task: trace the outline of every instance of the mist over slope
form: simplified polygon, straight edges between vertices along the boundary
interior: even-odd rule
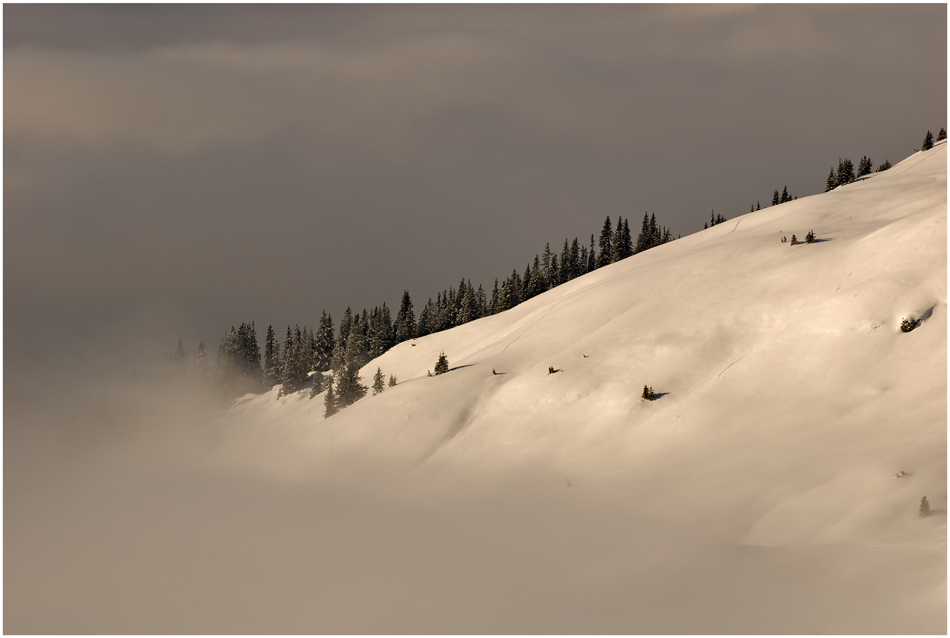
[[[174,464],[165,462],[116,488],[108,471],[70,488],[77,494],[100,494],[100,519],[84,528],[87,543],[75,542],[99,571],[56,548],[43,559],[90,576],[91,587],[45,582],[35,563],[14,556],[12,570],[59,605],[57,614],[44,618],[41,605],[23,603],[8,630],[195,632],[573,633],[946,633],[946,220],[946,141],[883,171],[825,193],[751,213],[587,274],[502,313],[396,346],[360,371],[366,384],[378,368],[400,382],[324,420],[323,395],[246,396],[212,424],[188,431]],[[441,351],[449,357],[450,373],[428,377]],[[813,229],[817,242],[791,246],[780,238],[803,237]],[[927,519],[917,515],[924,494],[936,513]],[[923,318],[915,331],[902,333],[901,319]],[[654,401],[640,400],[644,384],[661,395]],[[124,529],[102,541],[97,532]]]

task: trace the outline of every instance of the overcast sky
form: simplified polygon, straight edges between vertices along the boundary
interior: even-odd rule
[[[338,321],[344,307],[396,306],[407,287],[417,307],[465,277],[488,288],[552,243],[597,233],[606,216],[624,215],[636,229],[645,210],[683,236],[701,230],[712,209],[732,219],[784,187],[799,197],[821,192],[829,169],[841,157],[901,160],[918,147],[926,131],[946,126],[947,5],[397,6],[207,6],[4,5],[4,368],[7,392],[36,386],[54,363],[67,370],[90,351],[125,370],[184,339],[188,348],[203,338],[212,354],[228,326],[255,319],[261,338],[267,324],[315,323],[324,308]]]

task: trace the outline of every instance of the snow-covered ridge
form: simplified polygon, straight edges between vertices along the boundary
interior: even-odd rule
[[[324,420],[323,394],[309,400],[307,391],[277,400],[275,391],[240,401],[206,433],[215,443],[209,462],[294,480],[339,481],[342,477],[383,476],[401,498],[453,497],[461,485],[476,491],[527,468],[544,494],[568,493],[573,502],[609,503],[636,518],[641,541],[682,548],[712,543],[790,552],[787,565],[810,564],[819,551],[827,568],[820,577],[834,595],[795,602],[806,613],[779,620],[758,620],[759,608],[784,609],[782,597],[740,608],[728,631],[935,631],[946,624],[946,522],[947,286],[946,141],[885,171],[831,191],[751,213],[589,273],[503,313],[396,346],[360,370],[365,383],[380,368],[400,382]],[[766,553],[750,558],[745,548],[722,567],[748,563],[784,579],[792,576]],[[450,361],[450,373],[428,377],[443,350]],[[780,238],[803,237],[813,229],[819,241],[793,246]],[[925,494],[936,514],[923,520],[916,509]],[[749,593],[738,575],[721,591]],[[899,330],[902,318],[923,319],[912,333]],[[883,602],[876,597],[898,580],[902,589]],[[644,384],[660,394],[655,401],[640,400]],[[721,561],[703,550],[698,560]],[[686,569],[674,560],[662,569]],[[710,626],[685,624],[691,632]]]
[[[837,487],[914,467],[916,494],[927,480],[931,502],[943,505],[946,393],[946,142],[883,171],[833,191],[748,214],[585,275],[503,313],[397,346],[360,370],[366,380],[379,368],[398,377],[400,385],[366,398],[330,419],[337,454],[374,454],[408,463],[443,463],[482,466],[553,463],[563,471],[621,478],[630,472],[631,464],[687,455],[696,471],[715,472],[714,484],[785,466],[794,482],[810,483],[827,471]],[[254,462],[289,472],[298,456],[330,448],[330,431],[323,423],[322,394],[310,401],[307,391],[278,401],[274,392],[239,402],[217,426],[230,437],[253,439],[263,452]],[[913,509],[915,500],[902,492],[905,484],[881,486],[859,509],[865,523],[901,505]],[[762,520],[750,536],[764,539],[798,533],[787,503]],[[441,351],[446,353],[453,371],[439,377],[427,377]],[[866,446],[869,452],[847,471],[829,458],[845,458]],[[918,330],[904,334],[899,328],[902,317],[926,317]],[[780,238],[803,237],[814,229],[818,242],[791,246]],[[639,399],[644,384],[662,395],[651,403]],[[837,538],[831,527],[816,525],[816,538]],[[747,457],[738,469],[732,453]]]

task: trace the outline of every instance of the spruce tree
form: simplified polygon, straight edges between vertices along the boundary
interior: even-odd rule
[[[773,192],[773,196],[771,204],[773,206],[778,205],[780,202],[779,194],[777,190],[777,189]]]
[[[761,206],[759,202],[760,201],[757,201],[756,206],[756,210],[761,210]]]
[[[390,375],[389,379],[388,384],[389,387],[393,387],[397,385],[397,380],[395,376],[396,375]]]
[[[275,385],[280,382],[281,367],[279,353],[279,344],[276,339],[275,331],[273,329],[272,325],[268,325],[265,341],[264,373],[265,383],[265,388],[269,390]]]
[[[365,396],[367,390],[366,386],[362,385],[359,375],[359,367],[352,361],[344,365],[340,373],[336,389],[336,405],[341,409],[351,405],[361,398]]]
[[[417,328],[411,299],[408,290],[404,290],[399,310],[396,317],[395,324],[395,344],[412,339],[416,336],[416,330]]]
[[[632,240],[629,224],[629,219],[625,217],[623,224],[623,230],[621,238],[622,247],[620,253],[620,259],[625,259],[633,255],[634,251],[634,246]]]
[[[325,383],[325,379],[324,375],[320,372],[314,372],[312,376],[313,383],[312,384],[309,399],[313,398],[323,391]]]
[[[491,298],[489,306],[490,306],[490,314],[494,315],[501,312],[500,305],[500,295],[497,277],[495,280]]]
[[[609,215],[605,220],[600,236],[599,243],[600,253],[597,260],[597,267],[599,268],[607,265],[610,263],[612,251],[612,239],[613,231]]]
[[[937,136],[936,141],[940,141],[946,139],[947,135],[945,129],[946,128],[941,127],[939,131]]]
[[[552,275],[552,253],[550,249],[550,244],[547,242],[541,258],[541,264],[543,271],[543,279],[544,291],[548,290],[556,285],[553,283],[554,279]]]
[[[929,502],[925,495],[921,500],[919,508],[919,516],[922,518],[929,517],[932,513]]]
[[[836,179],[838,186],[852,183],[854,180],[854,172],[852,163],[850,159],[846,158],[843,160],[839,159],[838,171],[837,174]]]
[[[879,166],[877,170],[874,172],[882,172],[888,170],[892,166],[890,162],[886,159],[885,162]]]
[[[787,190],[787,186],[783,186],[783,191],[780,198],[780,203],[784,203],[790,201],[791,201],[791,197],[789,197]]]
[[[640,233],[639,233],[634,250],[634,254],[637,254],[646,250],[652,247],[651,240],[651,230],[650,221],[648,213],[645,213],[643,219]]]
[[[838,186],[837,179],[833,166],[830,170],[829,175],[826,181],[826,184],[824,192],[828,192],[832,190]]]
[[[373,392],[374,396],[384,391],[385,378],[379,367],[374,377]]]
[[[447,373],[449,370],[449,364],[446,356],[444,352],[442,352],[439,357],[435,366],[434,370],[436,375]]]
[[[590,240],[590,246],[588,250],[587,259],[587,264],[586,271],[591,272],[597,268],[596,261],[595,247],[594,240],[594,236],[592,233]]]
[[[868,175],[872,172],[872,163],[869,157],[863,155],[858,166],[857,172],[857,176],[860,177]]]
[[[934,144],[934,139],[932,133],[928,130],[925,137],[920,150],[924,151],[932,149]]]
[[[580,246],[577,238],[575,237],[570,245],[569,256],[569,275],[571,279],[581,276],[583,273],[583,267],[581,261],[581,255]]]
[[[325,401],[325,412],[324,417],[327,418],[338,412],[339,410],[334,390],[333,381],[332,377],[328,380]]]

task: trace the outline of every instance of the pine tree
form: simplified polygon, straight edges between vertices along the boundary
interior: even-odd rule
[[[575,237],[570,245],[569,256],[569,266],[568,270],[570,279],[578,277],[583,274],[582,267],[580,246],[577,238]]]
[[[395,324],[395,344],[412,339],[416,336],[417,327],[411,299],[408,290],[404,290],[399,310],[396,317]]]
[[[920,150],[923,151],[929,150],[933,148],[934,142],[932,133],[928,130],[925,137]]]
[[[852,163],[850,159],[846,158],[843,160],[839,159],[838,171],[837,172],[836,181],[839,186],[849,184],[854,181],[854,172]]]
[[[381,370],[381,368],[378,368],[376,373],[374,377],[373,392],[374,396],[384,391],[384,387],[385,378]]]
[[[919,516],[922,518],[929,517],[932,513],[929,502],[925,495],[921,500],[919,508]]]
[[[334,390],[333,381],[332,377],[328,380],[325,401],[325,412],[324,417],[327,418],[338,412],[339,410]]]
[[[552,254],[549,243],[547,243],[541,257],[541,263],[543,275],[543,286],[545,291],[550,289],[556,285],[553,283],[552,268]]]
[[[882,172],[888,170],[892,166],[890,162],[886,159],[885,162],[879,166],[877,170],[874,172]]]
[[[599,268],[610,264],[612,249],[612,225],[609,215],[603,225],[599,241],[600,253],[597,260],[597,267]]]
[[[341,409],[351,405],[364,396],[367,392],[366,386],[362,385],[359,375],[359,367],[353,362],[349,362],[343,366],[337,383],[336,396],[336,406]]]
[[[777,189],[773,192],[773,196],[771,204],[773,206],[778,205],[780,202],[779,194],[777,190]]]
[[[316,337],[316,349],[314,357],[314,369],[319,372],[325,372],[331,368],[331,361],[336,343],[332,316],[323,311],[320,319],[318,331]]]
[[[780,202],[778,203],[784,203],[790,201],[791,201],[791,198],[788,194],[787,190],[787,186],[783,186],[783,191],[780,197]]]
[[[393,387],[397,385],[397,380],[395,376],[396,375],[390,375],[388,385],[389,387]]]
[[[939,141],[946,139],[947,135],[945,129],[946,128],[941,127],[938,133],[936,140]]]
[[[634,254],[634,249],[628,219],[624,219],[622,231],[620,233],[620,248],[618,252],[619,259],[626,259]]]
[[[308,373],[305,346],[299,324],[292,334],[289,325],[284,350],[284,365],[281,377],[282,387],[278,394],[278,399],[282,396],[296,393],[306,385]]]
[[[795,234],[793,234],[791,238],[791,245],[796,245],[799,243]]]
[[[276,335],[271,324],[269,325],[266,333],[265,344],[264,370],[265,388],[270,389],[280,382],[281,369],[279,344],[276,339]]]
[[[645,213],[643,219],[640,233],[639,233],[634,250],[634,254],[637,254],[646,250],[652,247],[650,221],[648,213]]]
[[[550,287],[553,288],[563,283],[563,269],[559,262],[557,254],[552,254],[551,258],[550,275]]]
[[[761,206],[759,202],[757,200],[756,206],[756,210],[761,210]]]
[[[806,235],[805,239],[806,243],[813,243],[815,240],[815,235],[812,229]]]
[[[587,261],[587,272],[591,272],[597,268],[596,261],[595,247],[594,240],[594,236],[592,233],[590,240],[590,246],[588,250]]]
[[[449,364],[446,356],[444,352],[442,352],[439,357],[436,364],[434,369],[436,375],[440,375],[449,371]]]
[[[872,163],[869,157],[863,156],[859,162],[857,173],[857,177],[868,175],[872,172]]]
[[[500,295],[497,277],[495,280],[491,298],[490,303],[490,314],[494,315],[502,311],[500,309]]]
[[[829,175],[826,181],[826,186],[824,192],[828,192],[832,190],[838,186],[837,179],[833,166],[830,170]]]

